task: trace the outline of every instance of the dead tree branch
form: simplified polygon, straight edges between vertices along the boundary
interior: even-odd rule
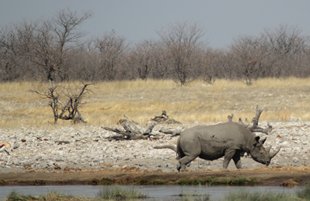
[[[263,109],[260,109],[259,106],[256,106],[256,114],[253,118],[252,121],[253,125],[250,127],[248,128],[252,131],[250,132],[259,132],[263,133],[267,135],[272,131],[272,127],[268,122],[267,128],[263,128],[258,126],[259,119],[263,111]]]
[[[252,125],[247,124],[243,122],[241,118],[239,118],[238,123],[243,125],[248,128],[251,132],[258,132],[263,133],[267,135],[272,131],[272,126],[268,123],[266,128],[259,127],[259,120],[261,115],[263,111],[264,110],[258,107],[260,106],[256,106],[256,111],[255,115],[252,120]],[[229,115],[228,114],[227,120],[228,118],[228,122],[232,122],[233,116],[233,114]]]
[[[150,120],[146,127],[141,126],[136,122],[132,120],[128,119],[125,115],[125,118],[119,120],[117,124],[121,126],[121,128],[114,128],[104,127],[105,130],[111,131],[117,133],[117,134],[111,137],[109,137],[109,139],[114,140],[130,140],[143,139],[147,139],[151,136],[153,135],[153,130],[156,125],[161,124],[182,124],[174,119],[170,119],[167,114],[166,111],[163,111],[162,114],[154,117]],[[178,129],[168,128],[161,128],[160,127],[159,132],[166,134],[171,134],[174,136],[178,135],[184,129],[176,128]]]

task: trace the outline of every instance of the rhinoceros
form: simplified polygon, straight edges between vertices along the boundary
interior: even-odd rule
[[[178,171],[185,168],[193,160],[198,157],[207,160],[215,160],[224,156],[223,168],[227,168],[231,158],[234,162],[237,169],[241,168],[241,156],[245,153],[249,153],[254,160],[268,166],[271,160],[280,150],[279,149],[273,153],[270,153],[271,147],[265,148],[263,145],[267,138],[261,139],[243,125],[233,122],[228,122],[215,125],[201,125],[186,129],[180,134],[177,142],[177,146],[171,145],[165,145],[153,147],[158,149],[163,148],[168,148],[173,150],[178,154],[177,159],[179,163],[177,167]]]

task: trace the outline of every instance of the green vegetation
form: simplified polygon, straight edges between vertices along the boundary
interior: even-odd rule
[[[62,195],[57,193],[48,193],[47,195],[39,196],[24,195],[17,193],[13,191],[13,192],[10,193],[7,199],[7,201],[91,201],[91,199],[85,198],[81,198],[73,196]]]
[[[225,199],[225,201],[296,201],[300,200],[297,196],[293,195],[282,194],[268,193],[255,192],[255,193],[244,192],[241,192],[237,193],[233,193],[228,195]]]
[[[133,186],[130,190],[119,187],[111,186],[110,186],[103,190],[102,190],[99,192],[97,197],[100,199],[107,200],[117,200],[115,201],[130,200],[147,198],[147,196],[134,189]]]
[[[13,191],[13,192],[10,193],[7,199],[7,201],[25,201],[30,199],[30,196],[27,196],[19,194]]]
[[[181,194],[177,196],[181,197],[181,201],[208,201],[210,200],[210,196],[209,195],[205,195],[189,194]]]
[[[134,200],[147,198],[147,196],[139,192],[133,188],[128,190],[120,187],[110,186],[105,189],[100,191],[97,196],[98,197],[93,198],[77,197],[73,196],[63,195],[56,193],[48,193],[47,195],[39,196],[24,195],[14,192],[14,191],[10,193],[7,199],[7,201],[91,201],[110,200],[117,201],[130,200]]]
[[[305,185],[307,186],[302,190],[298,192],[297,191],[297,196],[300,198],[307,200],[310,200],[310,184],[307,184],[309,185]]]
[[[180,198],[176,200],[187,201],[209,201],[210,199],[210,195],[208,194],[202,194],[198,192],[196,192],[196,190],[193,192],[183,192],[183,189],[182,191],[179,195],[175,195]],[[198,188],[199,190],[201,187],[200,185]],[[205,188],[203,185],[202,188],[204,188],[205,190]]]
[[[240,186],[247,185],[254,185],[256,182],[256,180],[252,178],[236,177],[206,177],[208,178],[192,179],[180,179],[177,183],[180,185],[206,185],[204,184],[213,185],[236,185]]]
[[[109,200],[114,201],[137,200],[142,200],[147,198],[147,196],[136,190],[135,190],[133,186],[130,190],[116,186],[110,186],[103,190],[98,193],[97,197],[93,198],[78,197],[58,194],[59,193],[49,193],[46,195],[38,196],[24,195],[14,192],[13,192],[7,197],[7,201],[100,201]],[[250,192],[244,192],[232,193],[225,197],[223,201],[310,201],[310,185],[307,185],[305,188],[299,191],[295,194],[278,193],[266,192],[267,193],[257,192],[252,193]],[[182,193],[176,196],[177,200],[186,201],[209,201],[211,196],[207,195],[203,195],[195,193]]]
[[[225,199],[224,201],[309,201],[310,199],[310,185],[307,185],[305,188],[299,191],[295,194],[275,193],[270,192],[268,193],[254,192],[256,193],[242,192],[229,194]]]

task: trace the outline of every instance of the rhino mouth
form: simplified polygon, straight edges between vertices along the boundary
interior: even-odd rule
[[[269,166],[270,162],[271,161],[258,161],[256,162],[260,162],[260,163],[265,165],[268,166]]]
[[[269,160],[260,160],[256,158],[252,157],[255,161],[267,166],[269,166],[269,165],[271,161]]]

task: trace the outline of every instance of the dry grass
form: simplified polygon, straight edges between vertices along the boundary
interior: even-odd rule
[[[90,125],[114,125],[121,118],[125,115],[138,122],[144,124],[152,117],[161,113],[162,110],[166,110],[171,117],[185,123],[199,123],[225,121],[228,114],[234,113],[235,119],[239,117],[251,119],[253,117],[256,104],[266,109],[261,118],[264,121],[286,121],[298,119],[303,120],[310,120],[310,79],[286,78],[288,79],[264,79],[256,81],[252,86],[246,86],[243,82],[239,81],[217,80],[213,85],[209,85],[201,81],[194,81],[182,87],[172,81],[168,80],[159,81],[155,80],[141,81],[100,82],[90,86],[91,91],[86,95],[84,100],[85,104],[81,107],[81,113]],[[49,84],[34,82],[12,83],[0,83],[0,126],[3,128],[7,127],[32,126],[50,126],[53,122],[52,114],[48,105],[48,100],[42,98],[29,90],[33,89],[43,91],[47,89]],[[68,93],[74,89],[78,88],[83,84],[77,83],[62,83],[59,89],[63,89],[61,93]],[[60,123],[60,125],[65,124],[69,123]]]

